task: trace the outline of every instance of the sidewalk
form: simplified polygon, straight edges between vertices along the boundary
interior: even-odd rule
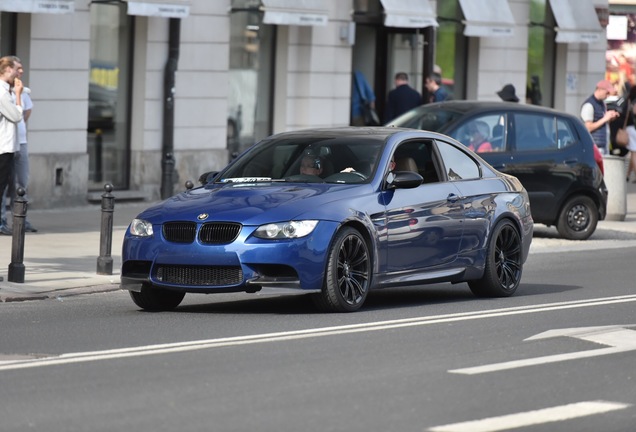
[[[71,209],[41,210],[28,211],[27,218],[39,232],[25,234],[24,264],[25,268],[24,283],[8,282],[8,266],[11,261],[12,245],[12,236],[0,235],[0,276],[4,277],[0,284],[0,302],[53,298],[88,293],[118,290],[121,264],[121,248],[124,234],[130,221],[144,209],[155,203],[151,202],[131,203],[127,202],[119,203],[115,201],[113,217],[112,249],[113,269],[112,275],[97,275],[97,259],[100,253],[100,240],[102,212],[100,203]]]
[[[64,297],[74,295],[118,290],[121,264],[121,248],[124,234],[131,220],[144,209],[154,204],[153,202],[130,203],[116,203],[113,215],[113,232],[111,256],[113,260],[113,275],[97,275],[96,270],[100,250],[101,208],[99,204],[70,209],[44,210],[27,212],[29,221],[38,229],[38,233],[26,233],[24,257],[25,273],[25,283],[8,282],[8,267],[11,260],[12,237],[0,235],[0,274],[4,279],[0,284],[0,302],[18,301]],[[626,232],[636,236],[636,184],[627,184],[627,213],[624,221],[601,221],[591,239],[604,238],[619,239],[625,237]],[[566,240],[558,240],[560,246],[567,247],[576,244],[581,245],[586,242],[574,242]],[[535,236],[532,246],[546,240]]]

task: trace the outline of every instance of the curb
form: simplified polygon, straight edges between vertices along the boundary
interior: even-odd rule
[[[48,291],[32,292],[27,292],[21,293],[12,291],[3,293],[1,288],[0,291],[0,303],[17,302],[23,302],[35,300],[39,300],[56,299],[60,300],[66,297],[79,296],[79,295],[105,293],[108,292],[119,291],[120,287],[118,283],[116,284],[106,284],[91,286],[72,288],[56,289]]]

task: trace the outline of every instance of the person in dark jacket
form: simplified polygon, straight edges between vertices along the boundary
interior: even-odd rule
[[[442,79],[441,75],[434,72],[430,76],[426,78],[425,82],[425,86],[430,96],[430,102],[439,102],[444,101],[450,99],[448,92],[442,85]]]
[[[605,99],[615,91],[613,84],[606,80],[602,80],[597,83],[594,93],[586,99],[582,106],[580,115],[586,127],[591,134],[594,141],[602,154],[609,154],[608,144],[609,132],[608,123],[618,118],[620,114],[615,110],[607,110]]]
[[[422,98],[420,93],[409,85],[408,80],[408,74],[404,72],[398,72],[395,76],[395,84],[396,88],[390,91],[388,94],[387,102],[385,110],[385,122],[388,122],[413,108],[414,108],[422,104]]]

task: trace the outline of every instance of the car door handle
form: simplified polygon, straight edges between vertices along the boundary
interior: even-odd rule
[[[455,203],[459,201],[461,197],[453,193],[452,193],[448,195],[447,200],[448,201],[452,203]]]
[[[505,169],[506,168],[506,164],[499,164],[497,165],[493,165],[493,169],[494,168],[499,171],[501,171]]]

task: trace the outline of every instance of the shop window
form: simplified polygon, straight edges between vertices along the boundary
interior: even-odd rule
[[[17,18],[17,14],[9,12],[0,12],[0,52],[3,55],[16,55],[16,40]]]
[[[607,32],[608,36],[606,56],[606,78],[616,85],[619,95],[625,98],[629,98],[630,91],[636,84],[636,14],[623,12],[618,12],[609,16],[609,24]]]
[[[227,147],[231,158],[258,141],[270,135],[272,131],[273,52],[276,26],[263,24],[263,14],[260,8],[260,1],[250,0],[233,0],[230,21],[230,50],[229,91],[227,121]]]
[[[467,39],[463,33],[463,26],[462,21],[463,17],[458,0],[446,0],[448,1],[438,2],[438,19],[437,38],[435,48],[435,68],[434,72],[441,72],[442,78],[442,83],[447,89],[453,99],[464,99],[466,95],[466,88],[465,81],[467,66]]]
[[[528,45],[526,102],[530,104],[548,106],[553,106],[554,95],[553,91],[555,60],[555,27],[554,18],[549,7],[547,7],[547,0],[532,0],[530,4],[530,24],[528,32]]]
[[[128,89],[130,72],[132,18],[126,14],[126,3],[92,3],[91,7],[89,101],[88,122],[89,190],[102,190],[105,183],[111,183],[117,189],[128,189],[129,171],[129,93]]]

